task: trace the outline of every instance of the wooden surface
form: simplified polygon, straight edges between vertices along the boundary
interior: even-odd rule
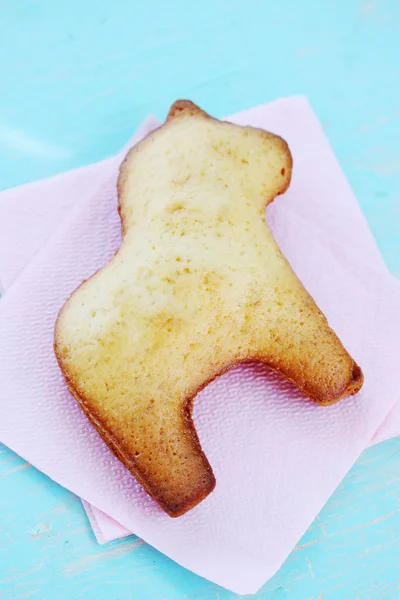
[[[217,117],[291,93],[306,93],[320,118],[393,273],[400,275],[400,2],[396,0],[357,1],[353,0],[229,1],[178,2],[115,0],[111,2],[88,0],[61,2],[53,0],[2,0],[0,7],[0,188],[5,188],[95,161],[116,152],[150,111],[163,118],[171,102],[180,96],[191,98]],[[190,573],[134,537],[102,547],[95,542],[79,500],[0,445],[0,598],[6,600],[185,600],[231,600],[238,597]],[[364,453],[276,576],[256,596],[261,600],[400,600],[400,439],[380,445]]]

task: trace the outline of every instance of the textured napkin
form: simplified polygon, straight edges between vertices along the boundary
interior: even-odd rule
[[[4,292],[46,242],[72,208],[75,202],[82,202],[106,181],[115,165],[120,159],[120,155],[85,167],[43,180],[25,185],[0,193],[0,292]],[[334,239],[346,245],[354,246],[354,252],[363,261],[367,258],[371,265],[378,269],[387,269],[364,217],[353,194],[347,193],[342,195],[334,205],[341,222],[340,227],[335,228]],[[84,501],[82,501],[97,540],[100,544],[132,534],[127,529],[95,507]],[[397,436],[400,431],[400,402],[398,402],[373,436],[372,444]],[[267,119],[272,119],[273,109],[280,106],[281,100],[266,107],[262,106],[236,115],[236,119],[239,123],[257,119],[257,124],[261,127],[268,127]],[[284,101],[291,102],[294,110],[323,134],[308,104],[302,97]],[[316,221],[330,239],[332,235],[327,207],[321,209],[308,217],[312,222]],[[153,117],[148,117],[137,132],[136,140],[158,126],[160,122]],[[347,216],[344,227],[342,219],[343,210]],[[20,235],[21,231],[25,232],[22,239]],[[135,143],[133,139],[128,145]]]
[[[239,117],[249,124],[263,125],[287,138],[295,158],[292,188],[268,210],[268,219],[280,246],[364,371],[367,380],[360,394],[328,409],[313,405],[289,384],[259,365],[240,367],[214,382],[200,394],[195,405],[195,421],[203,446],[218,478],[215,492],[186,516],[173,520],[163,514],[101,441],[68,394],[52,353],[53,324],[59,308],[74,286],[108,260],[119,243],[119,225],[115,209],[115,173],[104,187],[70,212],[59,229],[16,280],[0,303],[0,370],[8,375],[0,381],[0,439],[57,481],[83,497],[183,565],[204,576],[239,593],[253,593],[277,569],[347,471],[397,399],[398,387],[395,375],[399,348],[398,284],[387,274],[370,268],[367,248],[363,261],[353,255],[365,235],[348,228],[349,239],[344,247],[338,233],[344,220],[344,230],[358,209],[344,204],[340,216],[331,208],[351,193],[305,100],[293,98]],[[317,215],[327,206],[332,236],[329,240]]]

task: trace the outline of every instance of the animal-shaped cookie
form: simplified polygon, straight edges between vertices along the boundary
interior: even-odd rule
[[[264,207],[288,188],[293,163],[286,141],[268,132],[215,120],[189,101],[177,101],[172,107],[165,124],[130,150],[120,169],[118,189],[123,235],[122,246],[110,263],[77,288],[60,312],[55,329],[55,351],[70,390],[105,442],[170,516],[180,516],[212,492],[216,479],[202,450],[190,415],[194,398],[206,384],[242,361],[257,360],[283,375],[317,403],[328,405],[360,390],[363,375],[285,259],[265,223]]]

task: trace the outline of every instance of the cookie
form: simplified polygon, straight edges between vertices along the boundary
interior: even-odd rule
[[[55,328],[55,352],[70,390],[105,442],[167,513],[177,517],[196,505],[215,488],[214,474],[202,450],[192,420],[191,411],[195,395],[212,380],[243,361],[257,360],[283,375],[318,404],[328,405],[360,390],[363,375],[285,259],[265,223],[264,207],[289,187],[293,162],[286,142],[276,135],[250,127],[242,127],[213,119],[190,101],[178,101],[172,106],[165,124],[131,149],[120,168],[118,192],[123,234],[122,246],[110,263],[77,288],[60,312]]]

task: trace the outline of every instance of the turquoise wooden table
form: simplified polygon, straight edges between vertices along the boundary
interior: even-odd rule
[[[178,97],[189,97],[218,117],[286,94],[303,93],[309,97],[327,132],[343,168],[359,200],[390,269],[400,277],[400,4],[398,0],[337,0],[269,1],[205,0],[196,4],[180,1],[87,0],[60,2],[52,0],[2,0],[0,7],[0,185],[2,189],[96,161],[116,152],[148,112],[163,118],[170,103]],[[184,600],[231,600],[237,596],[193,575],[134,537],[102,547],[96,544],[79,500],[0,445],[0,598],[6,600]],[[275,577],[256,595],[261,600],[400,600],[400,438],[368,450],[361,457]]]

